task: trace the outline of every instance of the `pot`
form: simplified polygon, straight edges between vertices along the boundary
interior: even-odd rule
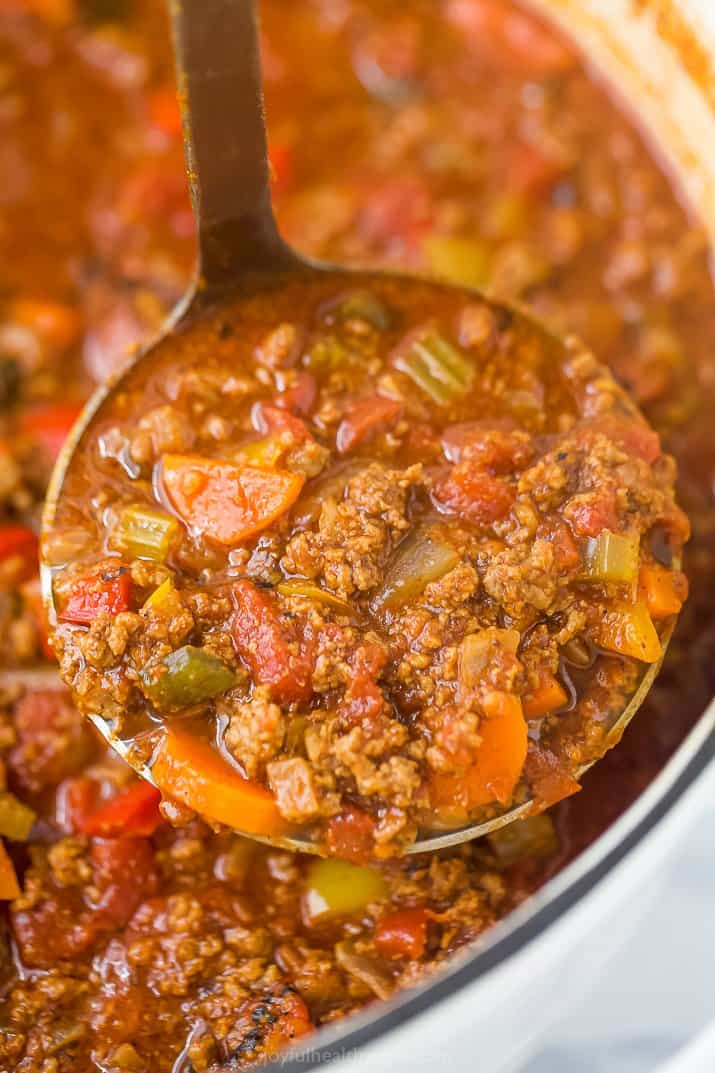
[[[645,892],[657,890],[653,880],[677,842],[690,829],[715,781],[715,701],[705,712],[655,780],[617,822],[525,904],[489,932],[477,948],[457,958],[422,985],[311,1036],[307,1048],[286,1053],[274,1067],[297,1073],[339,1059],[341,1073],[434,1071],[436,1061],[456,1072],[478,1069],[479,1073],[506,1073],[517,1068],[542,1043],[556,1020],[566,1013],[626,939],[643,912]],[[541,0],[533,4],[565,28],[632,108],[715,240],[715,4],[710,0]]]

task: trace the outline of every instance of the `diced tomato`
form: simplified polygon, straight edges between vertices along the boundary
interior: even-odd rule
[[[287,703],[305,701],[312,695],[313,645],[305,633],[299,635],[297,631],[288,632],[281,622],[273,599],[245,579],[234,583],[233,592],[236,611],[232,623],[232,634],[237,653],[248,665],[257,683],[268,686],[276,700]]]
[[[292,384],[278,395],[276,399],[276,405],[290,412],[297,413],[304,416],[310,415],[317,399],[318,389],[317,381],[311,373],[302,372],[297,374]]]
[[[508,191],[528,197],[534,197],[545,194],[556,182],[562,178],[567,170],[567,164],[565,160],[546,155],[541,149],[532,144],[524,142],[515,142],[510,144],[505,154],[503,165],[503,176],[504,184]]]
[[[389,914],[378,921],[375,932],[375,946],[381,955],[390,958],[407,958],[416,960],[422,957],[426,944],[428,923],[430,918],[430,912],[424,907],[399,910]]]
[[[254,408],[252,415],[253,424],[257,431],[263,434],[279,434],[285,432],[289,433],[296,444],[304,443],[312,438],[308,425],[300,418],[293,415],[283,408],[259,402]]]
[[[55,810],[56,821],[59,827],[67,833],[79,833],[83,830],[85,822],[96,812],[99,798],[100,788],[99,784],[96,780],[83,776],[79,776],[65,779],[58,788],[56,797]]]
[[[552,546],[555,566],[557,570],[570,570],[578,566],[580,562],[579,551],[568,524],[555,517],[539,524],[537,531],[537,538],[549,541]]]
[[[523,698],[523,711],[526,719],[534,719],[564,707],[568,702],[568,696],[563,686],[553,674],[546,672],[542,677],[537,687]]]
[[[118,927],[125,925],[145,898],[155,893],[158,885],[153,846],[147,838],[126,838],[94,839],[90,853],[95,883],[99,890],[99,897],[94,906],[94,911],[110,925]]]
[[[467,34],[475,47],[494,58],[495,63],[513,68],[523,76],[546,76],[565,72],[574,66],[577,57],[574,48],[552,28],[544,24],[534,16],[504,5],[503,0],[448,0],[446,11],[449,20]]]
[[[436,485],[435,496],[438,505],[444,510],[483,525],[489,524],[507,516],[514,501],[514,492],[502,479],[474,467],[473,462],[467,461],[453,466],[448,476]]]
[[[80,414],[83,406],[79,403],[67,403],[65,404],[35,406],[23,412],[20,422],[20,430],[22,434],[37,441],[51,459],[56,459],[68,435]]]
[[[617,531],[619,526],[619,520],[617,508],[617,493],[615,487],[609,484],[605,484],[597,490],[571,502],[566,508],[564,512],[567,516],[572,528],[580,537],[597,537],[603,530]]]
[[[375,822],[367,813],[355,807],[349,807],[328,820],[326,824],[326,842],[330,855],[358,863],[364,862],[370,858],[374,847]]]
[[[149,114],[152,124],[158,128],[169,137],[174,138],[180,137],[182,132],[182,124],[181,113],[176,89],[172,86],[164,86],[155,90],[150,94],[148,102]]]
[[[113,616],[130,609],[132,587],[129,572],[121,567],[114,570],[87,576],[76,579],[72,593],[58,614],[59,620],[77,624],[89,625],[100,615]]]
[[[276,468],[266,469],[247,464],[192,455],[167,454],[163,457],[161,478],[166,494],[177,512],[189,529],[202,534],[206,539],[223,546],[235,546],[259,533],[287,511],[297,500],[305,480],[304,475]],[[303,423],[278,408],[264,407],[279,416],[280,421]]]
[[[528,461],[533,454],[533,448],[525,434],[517,435],[517,424],[510,418],[496,418],[459,423],[449,426],[442,435],[442,448],[447,459],[454,463],[468,460],[478,467],[496,473],[507,473]]]
[[[340,709],[341,718],[346,722],[353,725],[359,723],[366,724],[380,715],[384,709],[385,699],[377,680],[386,663],[387,655],[385,648],[374,644],[365,644],[356,649],[350,661],[352,675]]]
[[[85,819],[80,828],[83,833],[93,836],[111,837],[116,836],[140,836],[147,837],[153,834],[162,822],[159,807],[161,796],[160,792],[147,782],[143,781],[134,784],[122,791],[96,811]]]
[[[294,155],[291,149],[283,143],[273,143],[269,147],[269,162],[272,188],[274,193],[280,196],[289,189],[292,184],[294,173]]]
[[[19,526],[5,526],[0,528],[0,563],[4,564],[11,560],[17,560],[20,568],[16,577],[18,581],[28,578],[36,572],[38,565],[38,540],[34,532],[30,528]]]
[[[339,453],[343,454],[371,439],[374,435],[395,423],[403,411],[402,403],[375,395],[353,405],[338,427],[336,438],[336,445]]]

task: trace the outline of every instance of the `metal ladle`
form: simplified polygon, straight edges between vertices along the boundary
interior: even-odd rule
[[[77,445],[99,413],[139,362],[151,361],[154,350],[162,340],[206,309],[239,290],[243,293],[298,276],[305,280],[328,273],[350,285],[360,284],[362,274],[348,269],[311,262],[298,256],[280,237],[272,210],[257,27],[254,0],[169,0],[190,188],[198,232],[198,273],[192,286],[165,323],[161,337],[137,354],[112,382],[98,388],[85,407],[61,453],[49,485],[43,520],[45,530],[52,528],[66,475]],[[533,804],[528,801],[479,823],[425,834],[409,847],[409,852],[431,851],[482,836],[530,813]],[[640,706],[658,672],[661,663],[648,666],[630,702],[611,727],[608,745],[616,742]],[[153,783],[150,767],[132,754],[131,746],[118,738],[102,716],[89,716],[110,745],[144,778]],[[282,836],[258,839],[296,850],[321,853],[321,847],[307,838]],[[54,612],[51,568],[44,560],[41,564],[43,595],[50,614]],[[522,311],[505,305],[511,315],[535,327],[537,322]],[[592,764],[586,764],[573,773],[577,779]],[[410,277],[398,277],[406,289],[411,285]],[[665,648],[669,635],[661,637]]]

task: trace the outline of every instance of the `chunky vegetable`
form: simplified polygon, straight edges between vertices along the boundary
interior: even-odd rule
[[[480,723],[479,732],[482,739],[473,765],[462,775],[432,773],[430,780],[430,799],[432,808],[443,821],[458,823],[467,819],[470,811],[494,802],[509,803],[522,773],[527,751],[527,728],[519,698],[513,695],[494,691],[485,702],[485,709],[489,710],[488,716]]]
[[[309,870],[302,905],[307,922],[311,924],[359,911],[384,897],[387,892],[387,884],[378,871],[335,858],[318,860],[312,864]]]
[[[114,543],[131,557],[163,562],[166,558],[180,530],[179,524],[174,518],[162,511],[146,505],[135,505],[126,508],[121,514],[118,525],[113,534]]]
[[[662,657],[662,646],[645,603],[638,602],[634,604],[620,603],[614,606],[605,608],[594,632],[595,641],[605,649],[649,663],[657,662]]]
[[[169,499],[181,518],[191,530],[218,544],[226,546],[236,545],[262,531],[290,508],[296,500],[304,484],[303,475],[278,469],[266,469],[251,465],[196,456],[166,454],[163,459],[162,481]]]
[[[81,413],[82,407],[81,403],[62,403],[64,404],[39,405],[23,413],[21,423],[21,432],[39,443],[51,459],[56,459],[70,431]]]
[[[173,579],[170,577],[164,580],[149,596],[145,601],[141,609],[151,614],[163,614],[168,616],[175,607],[178,611],[179,605],[178,594]]]
[[[536,718],[565,707],[569,699],[565,689],[554,675],[549,673],[544,673],[536,689],[526,695],[523,699],[523,706],[524,716],[528,719]]]
[[[0,793],[0,835],[15,841],[23,842],[27,840],[36,818],[35,812],[16,798],[14,794],[5,791]]]
[[[585,556],[588,577],[592,580],[602,582],[617,582],[625,584],[634,584],[638,578],[639,556],[639,540],[637,536],[631,536],[605,531],[597,537],[588,539],[586,543]]]
[[[152,767],[152,777],[163,794],[178,801],[208,819],[255,835],[280,835],[285,829],[285,824],[277,810],[273,796],[267,789],[252,781],[244,778],[209,744],[182,730],[168,728],[161,740]]]
[[[266,469],[273,469],[279,462],[286,452],[286,446],[279,435],[274,435],[251,441],[241,446],[237,451],[234,457],[235,461]]]
[[[472,461],[468,460],[454,465],[445,479],[437,483],[434,492],[434,498],[437,504],[442,510],[482,525],[488,525],[508,515],[514,501],[514,492],[503,478],[495,476],[476,467]]]
[[[153,834],[162,822],[159,806],[161,795],[157,789],[145,781],[133,784],[119,793],[99,809],[82,820],[79,828],[85,834],[104,837],[119,836],[147,837]]]
[[[339,453],[344,454],[367,441],[379,432],[389,428],[399,417],[403,409],[402,404],[394,400],[377,396],[372,396],[353,405],[339,425],[336,436],[336,446]]]
[[[474,367],[466,356],[430,325],[416,332],[403,343],[396,353],[394,360],[395,367],[404,373],[439,405],[446,405],[466,394],[474,379]]]
[[[430,917],[429,911],[424,906],[396,911],[383,917],[378,921],[375,932],[375,946],[380,954],[389,958],[405,958],[418,959],[422,957],[426,945],[428,924]]]
[[[341,321],[360,320],[368,322],[375,328],[379,330],[385,330],[390,327],[392,318],[389,310],[370,290],[355,290],[344,295],[339,300],[330,310],[331,317],[338,317]]]
[[[356,610],[348,603],[327,590],[306,579],[296,578],[279,583],[276,588],[282,596],[290,596],[302,597],[325,605],[340,614],[353,617],[356,615]]]
[[[141,673],[144,691],[151,701],[161,710],[176,710],[206,701],[224,692],[234,684],[235,674],[222,661],[204,649],[189,645],[185,645],[166,656],[159,668],[148,668]]]
[[[58,613],[58,620],[83,625],[90,625],[100,614],[113,616],[129,609],[132,589],[129,573],[124,567],[119,567],[114,571],[108,571],[79,578],[74,582],[74,590]]]
[[[420,595],[430,583],[442,577],[456,566],[460,560],[459,553],[438,527],[428,530],[420,531],[409,537],[399,546],[387,569],[383,583],[371,600],[372,611],[393,611],[408,601]]]
[[[639,575],[639,598],[646,606],[652,618],[656,620],[678,614],[688,594],[688,584],[686,576],[682,572],[670,570],[656,563],[642,565]]]
[[[273,697],[280,702],[304,701],[310,698],[312,691],[311,677],[313,661],[310,639],[304,636],[292,636],[280,621],[274,600],[246,580],[239,580],[234,585],[233,592],[236,611],[232,623],[232,634],[237,651],[250,667],[257,683],[270,687]]]
[[[365,861],[372,854],[374,847],[375,822],[371,816],[356,807],[351,807],[328,819],[326,827],[326,842],[330,855],[355,862]]]
[[[13,900],[19,896],[21,892],[13,864],[4,845],[0,841],[0,900],[8,901]]]
[[[517,630],[488,627],[473,634],[469,634],[462,640],[459,651],[459,677],[461,690],[473,690],[483,682],[485,673],[493,660],[505,652],[515,656],[522,638]]]

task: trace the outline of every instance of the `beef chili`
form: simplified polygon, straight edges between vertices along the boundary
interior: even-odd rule
[[[208,827],[176,806],[158,808],[158,796],[103,747],[61,686],[44,631],[35,570],[38,517],[52,460],[91,383],[110,375],[128,346],[150,334],[186,284],[195,252],[163,5],[157,0],[10,0],[0,13],[4,181],[1,221],[0,429],[0,827],[6,847],[0,858],[0,892],[9,902],[0,923],[0,1069],[29,1073],[145,1070],[160,1073],[250,1066],[313,1029],[415,981],[480,935],[602,831],[648,783],[706,706],[715,686],[713,439],[715,308],[705,232],[689,215],[647,143],[571,45],[548,26],[506,0],[415,0],[399,10],[382,0],[306,0],[286,17],[281,0],[261,0],[274,197],[284,233],[308,254],[356,264],[414,267],[526,301],[561,330],[576,331],[612,368],[679,463],[679,499],[694,527],[684,564],[692,586],[662,672],[624,741],[584,779],[584,790],[546,813],[460,849],[369,864],[286,854]],[[349,814],[340,827],[346,845],[360,844],[361,818]],[[652,554],[669,567],[670,547],[664,540]],[[309,140],[299,116],[311,115]]]
[[[455,289],[366,275],[363,290],[337,290],[340,276],[294,280],[227,304],[161,343],[121,384],[90,425],[71,462],[51,527],[43,535],[43,557],[54,566],[55,649],[80,711],[101,716],[151,771],[160,790],[209,819],[269,837],[306,828],[328,853],[343,854],[345,823],[361,823],[360,854],[390,855],[410,844],[420,829],[457,826],[532,797],[537,810],[576,790],[579,768],[604,752],[611,727],[640,679],[639,666],[659,661],[662,647],[656,626],[672,623],[687,589],[683,573],[655,557],[664,543],[678,561],[688,524],[674,501],[674,463],[613,377],[578,342],[566,346],[526,318]]]

